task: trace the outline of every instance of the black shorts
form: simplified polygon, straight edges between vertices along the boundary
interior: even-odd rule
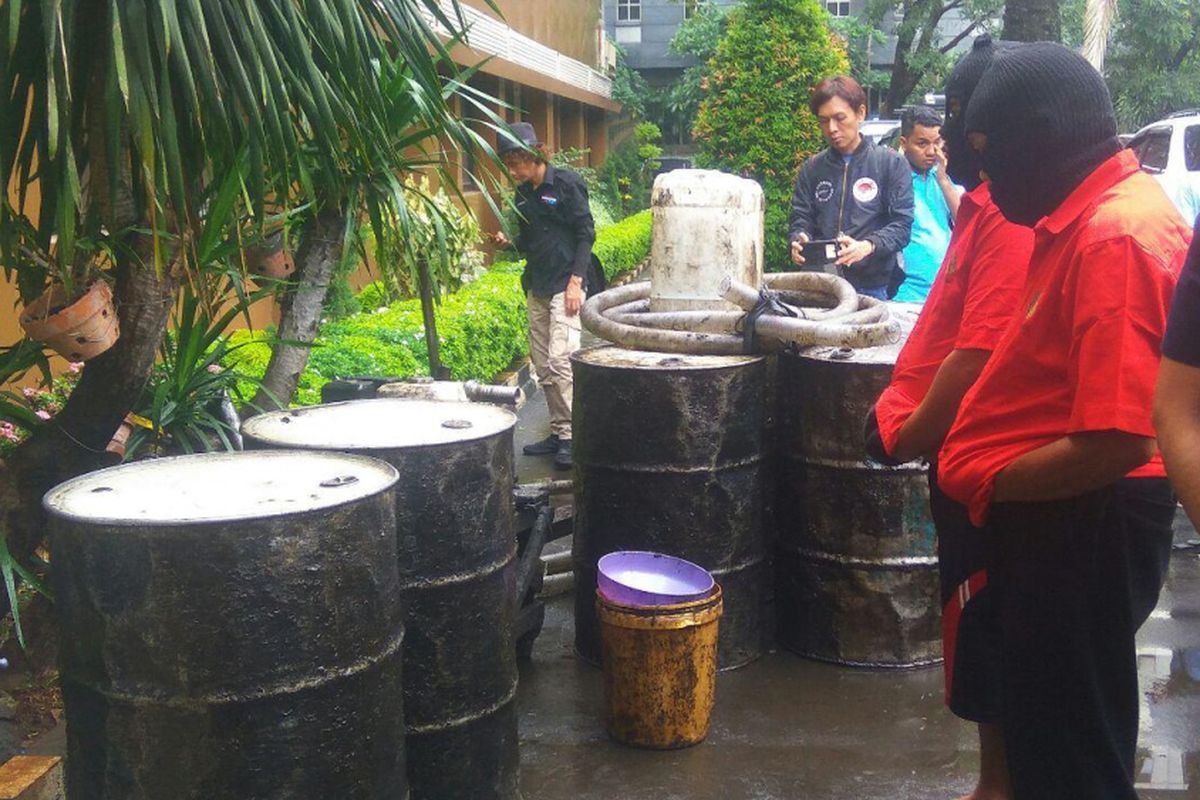
[[[1165,478],[1124,479],[1105,489],[1068,500],[1038,503],[1000,503],[993,506],[988,528],[993,538],[989,575],[995,593],[1003,654],[1001,703],[1006,754],[1015,798],[1087,798],[1091,800],[1136,800],[1133,769],[1138,730],[1139,697],[1134,634],[1155,606],[1169,560],[1175,501]]]
[[[1001,656],[997,609],[993,592],[988,585],[989,541],[985,530],[972,526],[965,507],[942,494],[936,480],[937,465],[930,464],[929,483],[932,515],[937,529],[942,612],[945,686],[945,703],[956,716],[975,722],[999,722],[1001,717]]]

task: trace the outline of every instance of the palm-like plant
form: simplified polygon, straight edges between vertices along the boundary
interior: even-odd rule
[[[1082,54],[1098,71],[1103,72],[1108,40],[1118,13],[1117,0],[1087,0],[1084,17],[1084,36]]]
[[[0,258],[28,301],[54,279],[75,287],[99,268],[114,282],[122,335],[114,348],[90,363],[56,423],[41,427],[0,468],[0,508],[14,555],[27,554],[41,534],[40,495],[54,483],[104,463],[103,447],[144,388],[165,330],[180,278],[202,268],[217,242],[237,235],[276,212],[307,204],[310,224],[297,256],[302,263],[311,249],[315,262],[337,260],[357,217],[408,219],[401,175],[412,168],[444,165],[437,153],[421,149],[435,137],[457,149],[478,147],[482,140],[450,112],[449,95],[465,91],[457,79],[442,77],[450,56],[428,20],[461,34],[463,17],[444,13],[438,0],[102,0],[0,0],[0,178],[11,191],[0,204]]]

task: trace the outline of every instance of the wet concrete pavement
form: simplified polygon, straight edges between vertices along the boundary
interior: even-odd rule
[[[971,790],[979,763],[974,727],[955,718],[943,707],[941,667],[914,671],[865,671],[812,662],[785,652],[772,652],[753,665],[719,675],[712,730],[706,742],[692,749],[672,752],[639,751],[610,742],[602,728],[602,673],[573,655],[572,597],[553,598],[531,660],[521,665],[519,699],[523,790],[526,800],[812,800],[851,798],[873,800],[956,798]],[[1200,798],[1200,548],[1176,550],[1158,608],[1138,636],[1143,699],[1138,761],[1142,799]],[[517,431],[517,448],[546,434],[545,404],[531,391]],[[518,458],[518,478],[526,482],[552,475],[549,459]],[[1180,512],[1175,541],[1181,545],[1198,537]]]

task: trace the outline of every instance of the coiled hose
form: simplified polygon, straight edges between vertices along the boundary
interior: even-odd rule
[[[762,292],[725,276],[717,290],[721,296],[747,312],[716,310],[650,312],[650,282],[642,282],[611,289],[588,299],[582,310],[582,324],[595,335],[628,349],[708,355],[733,355],[747,352],[746,324],[752,319],[757,350],[776,351],[791,345],[799,347],[818,345],[859,348],[895,343],[900,338],[900,323],[891,319],[886,303],[857,294],[849,282],[832,274],[810,272],[766,274]]]

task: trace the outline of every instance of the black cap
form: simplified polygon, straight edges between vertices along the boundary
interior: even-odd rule
[[[513,138],[502,132],[498,132],[497,152],[499,156],[518,150],[527,151],[536,147],[541,144],[537,137],[533,124],[526,122],[516,122],[511,125],[511,129],[517,138]]]

